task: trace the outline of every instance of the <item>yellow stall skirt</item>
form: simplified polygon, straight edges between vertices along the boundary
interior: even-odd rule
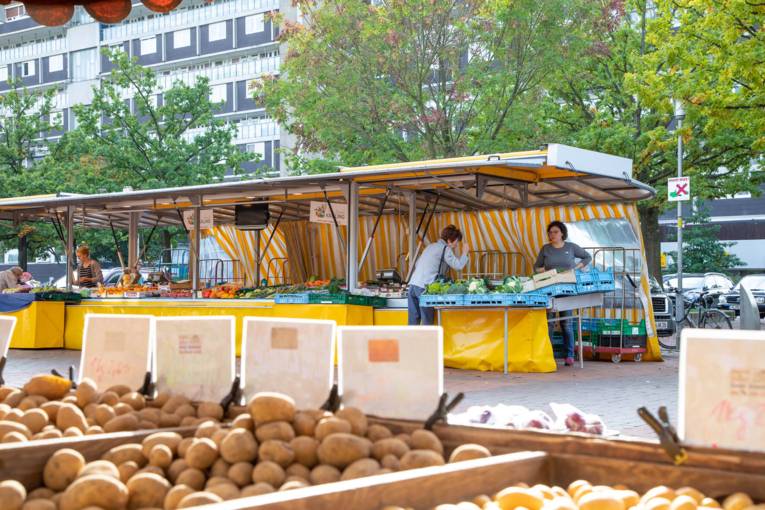
[[[1,313],[4,315],[15,316],[17,320],[10,347],[21,349],[58,348],[64,347],[65,302],[43,301],[34,301],[26,308],[13,312]]]

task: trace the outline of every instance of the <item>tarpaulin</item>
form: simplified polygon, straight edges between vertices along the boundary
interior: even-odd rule
[[[27,308],[35,299],[34,294],[26,293],[0,293],[0,312],[13,312]]]

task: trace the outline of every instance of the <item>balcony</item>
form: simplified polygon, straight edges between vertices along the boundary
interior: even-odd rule
[[[207,76],[211,83],[227,82],[240,79],[254,78],[267,73],[274,74],[278,73],[280,61],[279,55],[275,53],[270,53],[261,56],[214,66],[210,65],[202,67],[187,69],[162,75],[157,77],[158,85],[161,91],[169,89],[175,81],[180,81],[191,86],[199,76]]]
[[[64,53],[67,51],[67,41],[65,37],[59,37],[57,38],[8,48],[0,49],[0,64],[15,63],[26,61],[46,56]]]

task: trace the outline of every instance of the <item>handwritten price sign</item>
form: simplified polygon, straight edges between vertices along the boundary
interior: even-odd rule
[[[685,349],[681,352],[680,367],[679,410],[679,431],[681,438],[689,444],[734,449],[765,451],[765,368],[761,365],[765,355],[765,332],[759,331],[724,330],[683,330],[681,342]]]
[[[118,384],[124,384],[136,390],[143,384],[146,372],[150,369],[150,354],[153,316],[142,315],[86,314],[79,378],[88,377],[94,380],[101,389]]]

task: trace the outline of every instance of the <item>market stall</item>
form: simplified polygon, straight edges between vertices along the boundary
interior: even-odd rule
[[[552,218],[568,222],[621,221],[628,223],[636,239],[634,271],[641,275],[637,297],[629,303],[624,299],[611,308],[588,310],[593,319],[615,318],[626,323],[645,321],[645,360],[661,359],[652,323],[651,306],[635,202],[653,195],[653,189],[631,179],[631,160],[555,144],[533,151],[344,169],[334,174],[237,181],[201,186],[93,195],[11,199],[0,202],[0,220],[44,220],[56,223],[71,261],[75,228],[125,228],[130,234],[128,261],[131,268],[138,262],[138,231],[165,225],[190,225],[189,282],[184,294],[192,299],[155,298],[141,290],[110,291],[67,308],[65,345],[77,348],[83,314],[88,311],[185,315],[208,314],[240,316],[247,309],[272,316],[331,318],[343,324],[401,324],[405,322],[404,285],[389,293],[377,273],[394,268],[405,282],[423,245],[433,241],[442,227],[452,223],[462,229],[472,248],[473,263],[458,278],[500,279],[508,275],[529,276],[531,262],[544,241],[544,227]],[[479,314],[466,309],[444,311],[446,365],[498,371],[509,358],[511,370],[547,371],[554,369],[544,310],[511,309],[508,324],[523,342],[509,344],[507,358],[503,351],[504,314]],[[279,304],[248,300],[245,290],[257,287],[264,278],[268,284],[302,285],[313,277],[322,279],[343,278],[343,294],[388,298],[384,303]],[[200,246],[203,236],[212,236],[236,264],[232,277],[242,289],[207,290],[200,274]],[[603,266],[627,274],[627,265],[603,258]],[[242,298],[235,301],[204,298],[213,295]],[[291,289],[294,293],[322,291],[305,286],[301,289]],[[124,299],[135,295],[137,301]]]

